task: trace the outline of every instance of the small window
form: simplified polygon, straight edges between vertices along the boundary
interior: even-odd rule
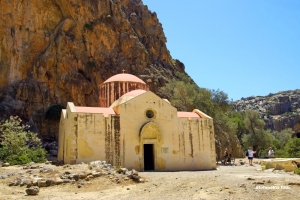
[[[146,113],[147,118],[153,118],[154,116],[154,112],[151,110],[147,110]]]

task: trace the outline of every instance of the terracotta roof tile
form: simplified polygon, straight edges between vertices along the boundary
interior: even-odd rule
[[[100,113],[104,113],[102,114],[106,117],[109,115],[115,115],[115,113],[113,109],[111,108],[95,107],[84,107],[76,106],[76,108],[75,106],[76,112],[81,113],[93,113],[95,114]]]
[[[177,112],[178,119],[179,118],[201,118],[197,113],[191,112]]]

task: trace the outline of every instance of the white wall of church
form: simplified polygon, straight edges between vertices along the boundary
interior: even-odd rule
[[[179,118],[179,134],[178,136],[180,145],[179,152],[182,167],[188,168],[189,170],[198,169],[196,170],[212,169],[216,169],[216,163],[215,148],[214,139],[213,120],[206,118],[190,118],[192,119],[186,118]]]
[[[132,168],[139,170],[144,170],[144,144],[154,144],[154,167],[156,171],[189,170],[215,169],[215,152],[212,119],[206,119],[194,118],[190,120],[187,118],[177,118],[177,110],[169,104],[151,92],[147,92],[125,103],[120,105],[120,111],[121,133],[124,137],[124,152],[125,158],[123,163],[125,167]],[[146,110],[153,110],[155,116],[151,119],[147,118],[145,114]],[[153,122],[146,127],[145,136],[139,136],[143,126],[149,122]],[[150,134],[151,131],[156,134]],[[212,141],[210,140],[212,136]]]
[[[77,141],[78,151],[76,163],[86,162],[89,162],[95,160],[105,160],[105,126],[106,128],[105,118],[102,114],[80,113],[78,113],[78,118],[77,116],[78,124],[78,134]]]
[[[66,163],[75,163],[88,162],[96,160],[104,160],[111,164],[141,171],[144,171],[144,144],[153,144],[154,156],[154,170],[159,171],[194,170],[207,170],[216,168],[213,120],[210,118],[177,118],[177,109],[151,92],[149,91],[119,105],[119,111],[120,115],[110,115],[104,118],[103,114],[83,113],[76,113],[75,108],[73,103],[68,103],[67,109],[65,110],[64,119],[61,119],[59,138],[59,147],[58,158]],[[155,115],[151,118],[146,116],[146,110],[151,110]]]

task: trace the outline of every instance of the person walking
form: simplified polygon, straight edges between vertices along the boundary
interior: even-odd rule
[[[253,164],[252,163],[254,155],[256,152],[257,151],[253,151],[251,146],[250,148],[249,146],[248,152],[247,150],[248,154],[248,158],[249,164],[250,165],[252,166]]]

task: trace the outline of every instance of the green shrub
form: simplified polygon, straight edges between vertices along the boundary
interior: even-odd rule
[[[26,131],[29,127],[22,124],[22,120],[18,117],[12,117],[12,115],[9,119],[0,122],[0,137],[2,140],[0,146],[0,159],[13,165],[18,164],[25,164],[31,162],[44,162],[46,153],[44,149],[42,148],[40,139],[37,136],[37,134],[29,131]]]
[[[32,162],[31,161],[28,157],[27,155],[23,154],[19,155],[10,155],[5,158],[4,161],[10,163],[10,165],[19,165],[24,164]]]
[[[38,148],[31,150],[28,154],[29,160],[30,158],[33,162],[37,163],[41,163],[46,161],[45,157],[46,155],[46,151],[42,148]]]
[[[274,151],[274,154],[276,158],[289,158],[289,155],[287,151],[283,149],[278,149]]]
[[[46,161],[45,156],[46,156],[46,152],[43,148],[31,149],[28,148],[26,152],[19,155],[17,154],[12,155],[8,155],[8,156],[4,158],[4,161],[10,163],[10,165],[19,165],[28,163],[33,162],[37,163],[41,163]]]
[[[294,171],[296,175],[297,174],[300,175],[300,168],[299,168]]]
[[[290,138],[287,143],[285,147],[285,148],[289,155],[289,157],[296,158],[300,158],[300,138]]]

